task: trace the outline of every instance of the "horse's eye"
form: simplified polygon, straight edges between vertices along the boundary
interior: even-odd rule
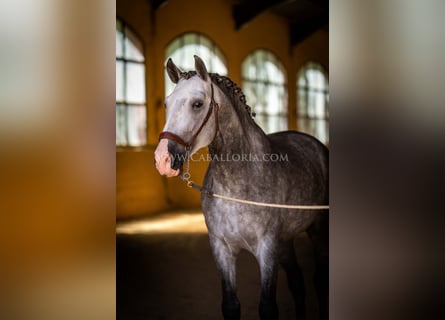
[[[201,108],[203,104],[203,103],[199,101],[195,102],[194,102],[192,106],[194,110],[197,110]]]

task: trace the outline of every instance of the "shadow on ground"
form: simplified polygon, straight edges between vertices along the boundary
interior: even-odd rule
[[[118,233],[116,237],[117,285],[117,320],[168,319],[179,320],[222,319],[220,308],[220,279],[211,254],[207,233],[167,233],[157,232],[155,233],[138,233],[128,234]],[[260,277],[256,260],[246,252],[242,252],[238,258],[237,267],[237,278],[238,294],[241,304],[242,319],[258,319],[258,307],[260,288]],[[305,278],[307,296],[306,300],[308,319],[315,320],[318,316],[316,295],[312,281],[314,267],[311,243],[303,233],[295,239],[297,256]],[[291,296],[287,288],[284,271],[280,269],[278,283],[277,300],[281,319],[296,319]]]

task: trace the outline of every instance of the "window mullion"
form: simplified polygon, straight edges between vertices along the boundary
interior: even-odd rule
[[[127,62],[125,58],[126,58],[126,38],[127,38],[125,30],[126,30],[125,25],[124,23],[123,25],[123,55],[124,59],[123,64],[123,80],[124,86],[123,91],[123,95],[125,110],[125,127],[124,125],[125,131],[126,145],[129,145],[129,137],[128,118],[128,106],[126,102],[127,102]]]

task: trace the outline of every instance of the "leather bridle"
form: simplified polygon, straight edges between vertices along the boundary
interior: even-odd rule
[[[187,142],[179,136],[171,132],[167,131],[163,131],[159,136],[159,141],[162,139],[169,139],[174,141],[185,147],[186,151],[191,151],[194,143],[200,133],[210,118],[214,108],[215,110],[215,134],[212,140],[214,140],[219,130],[219,124],[218,117],[219,105],[215,102],[214,97],[214,93],[213,84],[211,84],[211,99],[208,112],[197,132],[193,135],[191,141]]]

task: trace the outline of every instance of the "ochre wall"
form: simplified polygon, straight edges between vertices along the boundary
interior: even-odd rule
[[[307,61],[317,61],[328,70],[328,30],[321,30],[315,33],[299,44],[291,48],[289,42],[289,33],[286,21],[279,16],[266,12],[256,17],[240,30],[235,30],[232,15],[231,1],[223,0],[210,1],[206,0],[169,0],[154,13],[149,6],[150,1],[140,0],[127,1],[117,0],[116,4],[117,16],[125,21],[141,38],[145,44],[146,67],[147,117],[147,136],[148,146],[140,148],[116,148],[117,219],[122,219],[174,209],[200,208],[199,192],[186,187],[184,183],[177,178],[167,179],[159,175],[153,165],[153,153],[165,120],[163,104],[164,96],[164,73],[165,49],[172,40],[183,33],[193,31],[201,33],[213,40],[227,58],[228,76],[241,87],[241,65],[244,58],[256,49],[267,49],[274,53],[281,61],[287,71],[289,104],[288,103],[289,129],[296,129],[296,76],[300,67]],[[194,181],[201,183],[207,166],[206,162],[199,163],[193,162],[191,166],[191,173]]]

